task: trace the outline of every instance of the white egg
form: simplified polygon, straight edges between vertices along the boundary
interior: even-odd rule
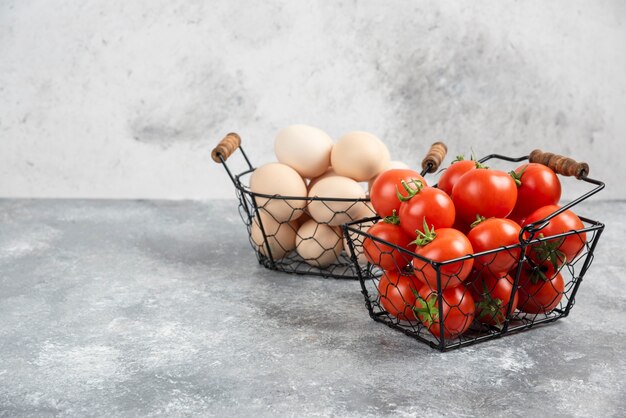
[[[278,260],[282,258],[291,251],[295,249],[296,243],[296,232],[298,228],[297,221],[281,223],[277,222],[269,215],[263,212],[259,212],[261,223],[260,225],[257,217],[254,217],[250,228],[250,235],[255,249],[265,256],[269,257],[271,251],[271,256],[274,260]],[[265,232],[269,246],[269,253],[267,250],[267,246],[264,239],[263,232]]]
[[[268,163],[256,169],[252,174],[250,180],[250,189],[252,192],[270,195],[307,198],[307,187],[301,176],[292,168],[284,164],[278,163]],[[278,222],[282,222],[296,219],[301,216],[306,205],[306,199],[300,200],[285,199],[278,197],[272,198],[256,197],[256,201],[259,208],[267,212]]]
[[[330,164],[330,156],[333,145],[333,141],[323,130],[313,127],[299,124],[289,126],[279,131],[275,140],[274,148],[278,161],[291,167],[297,171],[302,177],[311,178],[317,177],[325,172]]]
[[[366,197],[366,193],[359,183],[349,178],[340,176],[330,176],[316,182],[313,187],[309,190],[309,198],[321,198],[314,200],[310,200],[307,208],[309,213],[314,220],[320,223],[325,223],[335,226],[358,219],[358,217],[364,210],[364,202],[355,202],[354,199],[361,199]],[[335,198],[350,199],[345,201],[336,201],[324,200],[324,198]]]
[[[351,178],[357,181],[367,181],[381,172],[390,160],[390,156],[389,151],[383,142],[375,136],[367,132],[355,131],[347,134],[340,138],[335,144],[332,149],[331,156],[331,165],[337,174]]]
[[[307,263],[315,267],[324,268],[337,262],[342,250],[342,236],[341,229],[337,227],[333,227],[323,224],[319,224],[313,220],[309,220],[298,229],[296,237],[296,251]]]

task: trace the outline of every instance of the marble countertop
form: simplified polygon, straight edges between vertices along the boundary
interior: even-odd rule
[[[0,200],[0,416],[176,416],[199,415],[230,416],[527,416],[626,416],[626,287],[624,247],[626,202],[593,201],[582,206],[579,213],[606,223],[594,261],[581,286],[571,316],[551,325],[442,354],[369,318],[358,282],[277,273],[260,267],[251,249],[234,200],[198,202],[66,200]]]

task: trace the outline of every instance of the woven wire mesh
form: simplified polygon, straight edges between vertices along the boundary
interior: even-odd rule
[[[442,262],[426,259],[411,251],[380,239],[370,234],[361,225],[364,221],[344,224],[344,232],[355,238],[362,245],[353,245],[353,258],[369,313],[372,318],[442,351],[446,351],[537,327],[557,320],[568,315],[575,302],[575,297],[581,282],[594,258],[594,250],[605,226],[599,222],[580,216],[584,228],[546,237],[536,233],[531,226],[524,228],[526,235],[516,244]],[[572,207],[604,188],[603,182],[585,178],[586,183],[594,183],[597,187],[564,206],[558,212]],[[490,268],[496,259],[512,261],[509,271],[491,272]],[[480,162],[495,158],[515,163],[528,157],[512,158],[494,154],[483,158]],[[576,248],[576,256],[570,259],[562,256],[565,245]],[[552,249],[550,259],[541,249],[546,244]],[[432,287],[423,283],[434,276],[434,283]],[[368,225],[378,222],[381,218],[367,219]],[[535,223],[540,225],[557,213]],[[471,272],[467,275],[467,264],[471,264]],[[363,254],[370,253],[369,260]]]
[[[413,312],[416,305],[416,292],[426,286],[419,278],[423,272],[409,267],[403,263],[397,264],[397,269],[384,270],[369,262],[359,264],[360,279],[368,310],[372,318],[443,351],[528,329],[566,316],[574,304],[576,291],[593,259],[593,250],[603,228],[602,224],[585,219],[585,229],[564,233],[560,238],[575,237],[581,241],[581,250],[575,258],[564,262],[555,270],[544,272],[549,280],[541,281],[531,287],[528,283],[528,277],[546,268],[534,264],[527,256],[539,242],[554,240],[550,237],[532,240],[527,243],[494,250],[491,255],[507,254],[512,256],[520,252],[516,265],[509,272],[491,273],[488,262],[483,264],[476,262],[477,255],[470,255],[462,261],[452,261],[449,265],[460,265],[455,273],[442,274],[441,266],[436,263],[427,266],[436,270],[438,288],[431,291],[434,298],[437,317],[429,324]],[[475,306],[489,295],[493,289],[483,287],[486,276],[496,276],[494,281],[505,280],[509,283],[506,297],[500,299],[501,310],[481,317]],[[395,257],[397,253],[413,257],[418,255],[389,243],[374,243],[383,255]],[[472,273],[464,280],[459,275],[461,262],[473,262]],[[373,238],[366,232],[361,232],[356,223],[345,228],[365,240]],[[508,304],[511,299],[516,300],[515,306]],[[458,282],[462,284],[445,288]],[[362,255],[355,249],[355,256]],[[447,298],[452,292],[457,294]],[[459,334],[459,330],[468,328]]]
[[[347,232],[342,228],[344,224],[375,217],[376,213],[370,203],[369,198],[351,199],[346,198],[275,196],[254,193],[250,190],[248,177],[256,170],[240,144],[238,148],[248,168],[238,174],[234,174],[222,153],[216,152],[217,161],[221,163],[235,186],[239,213],[247,229],[250,243],[260,264],[269,269],[289,273],[355,280],[359,278],[358,263],[366,262],[363,252],[363,236],[351,231]],[[370,219],[352,227],[359,232],[365,232],[373,223]],[[421,176],[433,171],[433,160],[424,161]],[[304,224],[312,217],[309,211],[315,209],[314,223],[303,229]],[[353,259],[352,250],[356,250],[356,255]],[[317,178],[309,183],[310,187]]]
[[[237,197],[239,201],[239,213],[248,230],[249,240],[260,264],[269,269],[288,273],[314,275],[343,279],[358,279],[350,254],[341,224],[374,216],[375,212],[369,203],[369,199],[327,199],[315,197],[303,199],[276,196],[263,197],[251,192],[242,179],[238,178],[241,186],[237,188]],[[321,223],[312,218],[307,207],[314,202],[317,206],[316,213],[322,214]],[[358,248],[359,242],[355,235],[352,241]],[[364,230],[369,224],[365,223],[360,227]]]

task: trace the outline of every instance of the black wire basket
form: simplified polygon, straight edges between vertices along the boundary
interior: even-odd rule
[[[520,162],[525,160],[544,164],[560,175],[576,177],[579,181],[593,185],[594,188],[540,220],[522,227],[518,243],[441,262],[431,260],[367,233],[366,226],[379,221],[379,216],[344,224],[343,226],[355,268],[370,316],[376,321],[381,322],[440,351],[446,351],[515,333],[555,321],[568,315],[575,302],[575,297],[580,285],[594,258],[594,251],[604,227],[603,223],[579,216],[584,227],[545,237],[541,232],[552,219],[603,189],[605,183],[586,177],[589,169],[585,163],[577,163],[571,159],[536,150],[529,156],[512,158],[496,154],[489,155],[478,161],[500,160],[502,164]],[[380,252],[392,258],[410,260],[406,265],[385,271],[363,259],[363,240],[370,240]],[[560,260],[553,265],[539,261],[529,254],[542,245],[550,245],[556,254],[566,243],[580,246],[579,252],[571,259]],[[493,275],[484,260],[495,260],[497,256],[514,258],[514,265],[508,274]],[[470,259],[475,267],[468,279],[463,282],[451,268]],[[431,290],[414,278],[427,274],[435,274],[437,286]],[[447,289],[446,284],[456,279],[464,283]],[[497,285],[500,298],[493,297]],[[481,256],[481,263],[475,262]]]
[[[269,269],[282,272],[305,275],[314,275],[329,278],[358,280],[358,272],[349,254],[348,242],[359,251],[360,245],[359,236],[352,236],[350,240],[345,236],[341,224],[375,216],[375,212],[369,203],[369,198],[353,199],[344,198],[285,196],[256,193],[250,190],[249,179],[255,169],[241,145],[241,139],[237,133],[228,133],[212,152],[212,159],[223,166],[235,186],[239,213],[248,231],[249,240],[260,264]],[[445,146],[440,143],[434,143],[422,163],[422,175],[436,171],[445,156]],[[312,204],[321,205],[328,210],[329,216],[328,222],[312,222],[304,226],[308,219],[307,206]],[[238,149],[245,160],[245,168],[237,174],[233,173],[226,161]],[[292,214],[287,218],[295,220],[283,221],[275,218],[267,205],[285,205]],[[366,227],[368,223],[363,223],[360,227],[353,223],[352,229],[359,230]],[[301,228],[307,229],[305,234]]]

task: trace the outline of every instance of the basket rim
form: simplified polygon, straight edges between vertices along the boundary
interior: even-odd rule
[[[522,249],[529,245],[560,238],[572,235],[595,231],[604,229],[605,225],[603,223],[586,218],[580,217],[581,220],[590,224],[590,226],[575,230],[571,230],[561,233],[544,237],[538,237],[527,240],[521,240],[517,243],[467,255],[444,261],[438,261],[422,256],[388,241],[384,240],[352,226],[358,224],[365,223],[382,219],[379,217],[372,217],[343,224],[344,231],[350,231],[345,234],[347,240],[354,241],[350,234],[353,233],[375,241],[392,248],[412,257],[417,258],[425,262],[430,264],[435,268],[463,261],[474,258],[518,248]],[[525,231],[523,226],[522,233]]]
[[[242,182],[241,177],[255,171],[255,169],[249,169],[235,176],[236,184],[235,182],[235,187],[243,193],[256,197],[280,200],[294,200],[317,201],[326,201],[349,202],[370,202],[370,197],[360,198],[350,198],[328,197],[312,196],[314,197],[304,196],[287,196],[276,194],[268,194],[255,192],[251,191],[249,187]]]
[[[542,219],[521,227],[519,235],[519,243],[482,252],[471,254],[440,262],[421,256],[387,241],[380,239],[360,230],[355,229],[352,225],[378,220],[382,218],[378,216],[363,219],[343,224],[342,227],[349,241],[353,241],[348,232],[356,233],[398,250],[405,254],[417,258],[430,264],[436,269],[442,266],[463,261],[480,256],[494,253],[518,247],[522,249],[531,244],[563,237],[571,235],[594,231],[601,231],[605,228],[603,223],[584,217],[579,217],[583,222],[587,222],[591,226],[577,230],[572,230],[546,237],[535,237],[541,230],[547,226],[550,220],[602,190],[606,186],[603,182],[584,175],[577,179],[597,186],[582,195],[562,206]],[[482,163],[492,159],[497,159],[512,162],[519,162],[529,159],[528,155],[520,157],[510,157],[499,154],[490,154],[478,160],[478,162]],[[531,239],[523,239],[527,234]]]

